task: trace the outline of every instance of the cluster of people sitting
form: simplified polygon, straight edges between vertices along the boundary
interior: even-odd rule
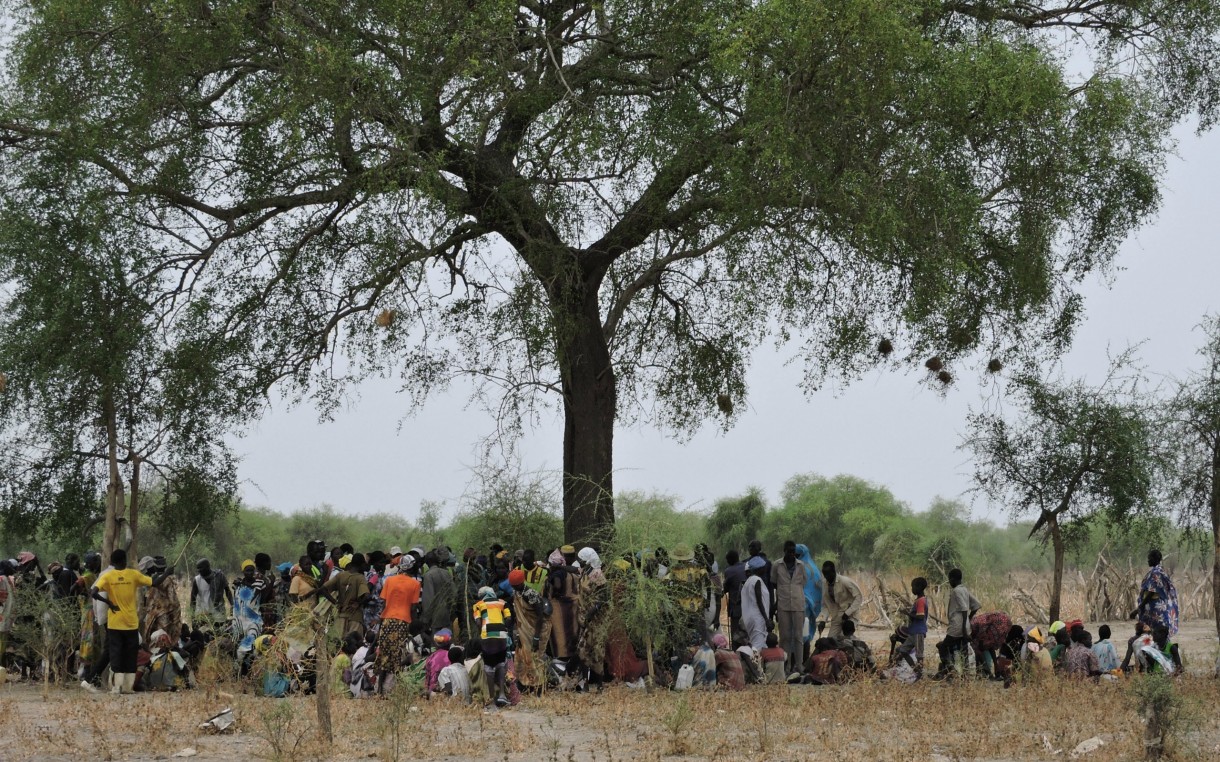
[[[47,576],[31,553],[0,565],[0,626],[13,621],[13,589],[35,584],[54,601],[80,606],[81,637],[63,658],[89,691],[105,684],[113,693],[189,687],[205,651],[231,657],[236,674],[261,677],[260,690],[270,696],[317,690],[322,658],[332,664],[327,683],[355,697],[383,696],[401,682],[429,696],[442,694],[504,707],[547,688],[586,690],[615,679],[639,687],[645,678],[679,689],[709,687],[739,691],[752,683],[840,683],[866,674],[907,683],[922,679],[929,614],[926,578],[913,579],[907,622],[891,636],[888,664],[879,667],[870,647],[857,636],[864,598],[858,585],[829,562],[817,567],[807,546],[788,540],[775,562],[753,541],[745,558],[729,550],[723,570],[705,545],[648,550],[616,557],[604,567],[597,550],[564,545],[540,560],[532,550],[466,549],[460,558],[448,547],[358,553],[350,544],[331,548],[315,539],[297,561],[275,565],[265,553],[244,562],[232,583],[205,558],[196,563],[184,622],[174,570],[161,556],[146,556],[129,569],[125,550],[115,550],[104,570],[97,552],[50,565]],[[1171,638],[1177,627],[1177,594],[1153,550],[1136,610],[1137,628],[1121,664],[1104,624],[1096,643],[1080,621],[1021,627],[1002,612],[984,612],[957,569],[950,571],[945,637],[936,644],[940,667],[931,679],[947,679],[973,671],[1009,684],[1021,675],[1058,674],[1102,679],[1133,669],[1180,675],[1182,658]],[[652,581],[669,634],[655,643],[628,628],[623,604],[634,579]]]

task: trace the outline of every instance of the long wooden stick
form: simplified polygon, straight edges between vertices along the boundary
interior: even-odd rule
[[[179,554],[171,565],[172,566],[176,567],[183,557],[191,541],[199,526],[198,522],[188,537],[187,541],[184,544]]]

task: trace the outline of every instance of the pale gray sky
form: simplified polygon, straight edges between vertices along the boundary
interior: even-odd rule
[[[774,502],[783,483],[796,473],[852,474],[884,485],[914,509],[923,510],[935,496],[962,497],[969,484],[971,465],[958,447],[968,407],[996,403],[994,387],[981,387],[968,371],[945,397],[920,384],[922,373],[873,372],[850,387],[806,396],[799,390],[800,368],[784,366],[784,356],[765,348],[758,352],[750,375],[751,396],[740,422],[726,434],[709,428],[683,444],[652,428],[619,429],[616,435],[616,491],[638,489],[676,494],[685,505],[706,510],[715,500],[758,485]],[[471,479],[470,467],[479,461],[478,441],[495,429],[485,412],[466,402],[466,390],[459,388],[430,400],[419,414],[403,419],[406,403],[391,380],[364,384],[357,404],[321,425],[313,408],[276,406],[236,448],[243,456],[244,496],[248,503],[289,511],[327,502],[349,513],[394,512],[415,519],[422,500],[444,500],[451,515]],[[1198,365],[1199,332],[1193,329],[1205,313],[1216,311],[1220,272],[1213,230],[1220,218],[1220,133],[1198,136],[1183,126],[1177,156],[1168,162],[1162,209],[1157,218],[1123,246],[1112,286],[1094,277],[1085,285],[1086,318],[1062,367],[1067,375],[1097,378],[1105,371],[1108,351],[1143,341],[1141,355],[1151,373],[1179,375]],[[526,469],[558,469],[561,464],[562,419],[553,419],[527,436],[520,447]],[[975,515],[1001,518],[1000,507],[975,504]]]

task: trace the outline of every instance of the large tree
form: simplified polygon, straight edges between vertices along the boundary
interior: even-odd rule
[[[685,433],[717,417],[726,426],[742,407],[748,356],[764,340],[796,341],[813,388],[829,376],[849,378],[887,358],[929,362],[944,384],[953,377],[942,365],[980,347],[999,357],[1041,340],[1053,351],[1067,339],[1079,306],[1072,287],[1083,274],[1109,263],[1118,242],[1154,209],[1169,126],[1194,110],[1213,117],[1216,3],[1199,0],[792,0],[614,1],[554,0],[205,0],[150,4],[115,0],[15,2],[19,22],[0,124],[0,138],[12,151],[49,152],[108,173],[116,192],[145,198],[158,207],[154,224],[184,257],[201,311],[195,327],[238,356],[248,372],[233,382],[263,389],[284,378],[333,402],[337,384],[369,372],[397,372],[418,395],[462,374],[478,379],[477,392],[510,426],[556,398],[562,410],[565,529],[569,541],[589,539],[612,522],[613,437],[616,421],[646,419]]]
[[[1029,537],[1041,533],[1051,544],[1055,561],[1049,613],[1051,621],[1059,618],[1066,550],[1073,541],[1083,539],[1090,521],[1101,519],[1116,527],[1128,526],[1132,519],[1156,513],[1155,489],[1159,465],[1153,406],[1138,390],[1139,375],[1133,371],[1130,351],[1115,360],[1103,384],[1092,386],[1083,381],[1055,381],[1021,373],[1010,385],[1010,397],[1017,409],[1007,416],[1002,412],[976,412],[969,416],[969,432],[963,445],[975,457],[975,486],[984,495],[1009,509],[1015,518],[1034,513],[1037,517]]]
[[[1205,342],[1200,351],[1204,367],[1178,383],[1177,391],[1168,403],[1167,441],[1171,455],[1170,499],[1179,509],[1183,524],[1192,528],[1206,527],[1211,533],[1213,542],[1213,601],[1218,635],[1220,635],[1220,318],[1210,317],[1203,322]],[[1220,659],[1215,672],[1220,678]]]

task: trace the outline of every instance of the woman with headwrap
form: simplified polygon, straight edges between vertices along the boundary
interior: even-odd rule
[[[575,656],[575,646],[579,634],[578,629],[577,608],[579,597],[579,570],[572,566],[576,558],[576,551],[571,545],[565,545],[552,553],[548,558],[549,570],[546,583],[546,595],[552,602],[550,654],[556,659],[567,660]]]
[[[1150,629],[1158,625],[1166,627],[1171,636],[1177,633],[1179,624],[1179,601],[1177,592],[1169,576],[1161,566],[1162,558],[1161,552],[1153,548],[1148,555],[1148,564],[1150,568],[1142,581],[1137,608],[1131,614],[1132,619],[1136,617]]]
[[[248,559],[242,563],[242,575],[234,584],[233,594],[234,638],[238,641],[237,656],[242,666],[242,675],[246,674],[253,658],[254,639],[263,633],[263,621],[261,613],[261,589],[257,568],[254,561]]]
[[[525,688],[539,691],[546,686],[546,667],[541,650],[549,643],[551,623],[549,602],[535,590],[527,586],[526,573],[523,569],[513,569],[509,575],[509,582],[514,592],[510,605],[514,614],[515,630],[515,646],[514,657],[518,682]]]
[[[804,544],[796,544],[796,558],[806,569],[804,588],[806,627],[803,634],[804,652],[804,660],[807,661],[812,642],[816,633],[814,624],[822,608],[822,575],[812,558],[809,548]]]
[[[181,632],[181,609],[178,594],[176,577],[166,576],[160,583],[144,589],[144,603],[143,634],[145,643],[151,643],[153,633],[159,630],[175,634]],[[153,577],[165,571],[167,565],[164,556],[144,556],[138,566],[140,571],[149,577]]]
[[[480,633],[479,642],[483,660],[484,676],[489,696],[493,696],[496,705],[502,707],[510,703],[507,690],[508,662],[508,650],[511,644],[510,627],[511,611],[493,588],[485,587],[480,589],[480,600],[474,604],[472,611]]]
[[[579,598],[577,604],[577,616],[579,624],[579,633],[577,641],[577,654],[583,667],[589,670],[589,681],[599,684],[603,682],[609,626],[608,607],[609,592],[604,574],[601,569],[601,561],[596,551],[587,546],[578,553],[582,566],[579,581]]]
[[[379,626],[379,646],[374,665],[378,678],[378,691],[383,692],[387,683],[386,676],[397,673],[403,662],[404,651],[410,638],[410,625],[419,609],[421,600],[421,583],[413,573],[415,558],[411,553],[400,557],[399,573],[383,579],[379,596],[384,603]]]

